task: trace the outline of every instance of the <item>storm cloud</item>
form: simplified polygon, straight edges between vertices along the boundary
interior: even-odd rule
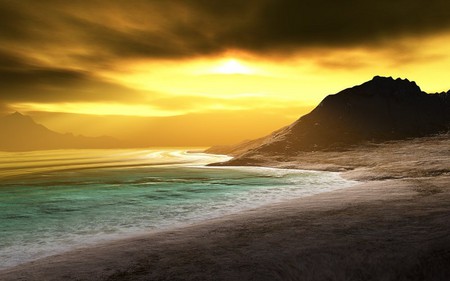
[[[66,69],[62,66],[59,68],[48,67],[34,64],[32,60],[28,61],[16,56],[0,52],[0,100],[5,103],[10,102],[78,102],[115,101],[136,101],[140,100],[141,94],[131,89],[100,79],[93,74],[86,71]]]
[[[16,1],[0,0],[0,99],[7,101],[31,101],[35,102],[129,100],[140,95],[132,90],[102,79],[95,75],[97,69],[119,69],[118,61],[126,59],[179,59],[213,55],[229,50],[239,50],[261,56],[297,52],[312,48],[339,48],[353,46],[375,47],[401,36],[419,36],[436,34],[450,29],[450,2],[443,0],[419,0],[375,1],[353,0],[336,1],[324,0],[234,0],[220,1],[198,0],[146,1],[142,0],[112,1],[87,0],[83,1],[60,1],[54,0],[42,1],[28,0]]]
[[[306,48],[313,46],[341,46],[366,45],[402,35],[416,35],[437,33],[450,28],[450,2],[442,0],[429,0],[365,1],[357,0],[335,1],[324,0],[282,1],[278,0],[216,1],[193,0],[153,1],[132,0],[128,1],[25,1],[0,1],[0,15],[2,19],[0,30],[2,40],[12,44],[26,43],[51,49],[59,47],[72,48],[86,48],[86,55],[94,55],[106,59],[111,56],[161,58],[184,57],[213,54],[230,48],[260,53]]]

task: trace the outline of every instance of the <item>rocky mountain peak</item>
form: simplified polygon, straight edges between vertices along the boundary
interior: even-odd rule
[[[391,96],[398,97],[416,97],[421,96],[425,94],[416,83],[416,82],[405,79],[398,78],[394,79],[391,77],[374,76],[373,79],[358,86],[345,90],[343,91],[353,91],[358,93],[356,94],[371,95]]]
[[[246,150],[250,153],[265,153],[294,154],[300,151],[308,151],[337,149],[365,142],[378,142],[419,137],[448,132],[450,128],[450,105],[448,93],[429,94],[422,92],[415,82],[405,79],[375,76],[372,80],[328,96],[311,112],[290,125],[263,138],[259,142],[259,147],[253,145]]]

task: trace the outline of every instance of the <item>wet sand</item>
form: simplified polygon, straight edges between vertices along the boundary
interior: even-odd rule
[[[349,188],[280,203],[170,231],[149,233],[148,235],[97,245],[46,258],[5,270],[0,272],[0,280],[235,280],[450,280],[450,137],[431,138],[360,147],[347,151],[306,153],[293,157],[281,159],[277,156],[257,159],[261,165],[278,167],[301,168],[343,171],[343,177],[361,180],[360,184]]]

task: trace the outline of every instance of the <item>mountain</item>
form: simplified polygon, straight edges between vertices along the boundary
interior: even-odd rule
[[[238,153],[235,153],[236,146],[225,148],[213,147],[206,152],[239,155],[244,152],[253,153],[292,154],[301,151],[333,150],[368,141],[378,142],[426,136],[443,132],[447,132],[450,128],[450,91],[441,93],[429,94],[422,91],[416,83],[405,79],[375,76],[372,80],[357,86],[346,89],[336,94],[327,96],[313,111],[302,117],[292,124],[273,133],[266,137],[250,142],[250,147],[243,144],[238,145]],[[256,141],[258,145],[254,145]]]
[[[0,118],[0,150],[7,151],[21,151],[34,150],[55,149],[88,148],[110,148],[119,147],[120,145],[119,141],[113,138],[104,136],[100,137],[95,137],[75,136],[71,134],[61,134],[48,129],[42,125],[35,123],[31,117],[23,115],[17,112]]]

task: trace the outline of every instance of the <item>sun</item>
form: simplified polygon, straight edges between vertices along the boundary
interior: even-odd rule
[[[220,65],[212,69],[212,73],[223,74],[243,74],[247,75],[252,74],[255,72],[253,70],[236,59],[228,59],[224,61],[220,64]]]

